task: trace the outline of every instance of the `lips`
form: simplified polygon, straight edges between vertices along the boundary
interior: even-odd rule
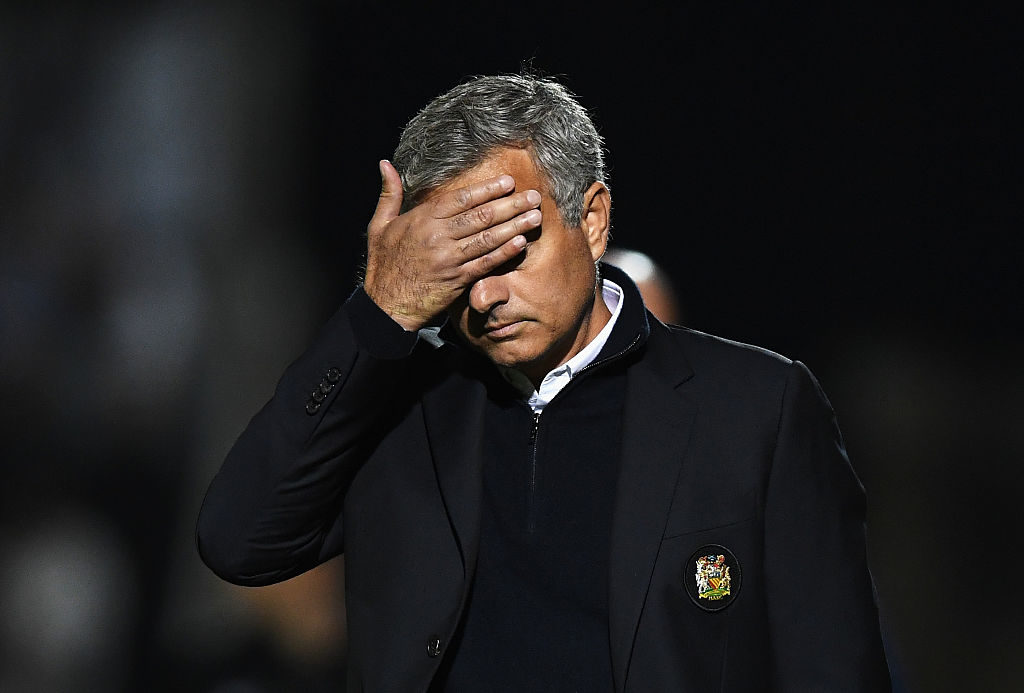
[[[490,325],[485,327],[485,332],[488,337],[496,340],[511,337],[518,329],[522,322],[517,320],[515,321],[497,323],[492,326]]]

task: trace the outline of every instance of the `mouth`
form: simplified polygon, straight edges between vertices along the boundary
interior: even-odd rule
[[[524,321],[517,320],[515,321],[499,323],[492,326],[486,326],[484,332],[489,339],[496,340],[506,339],[513,336],[518,330]]]

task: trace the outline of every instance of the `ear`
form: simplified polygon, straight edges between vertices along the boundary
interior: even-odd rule
[[[610,192],[605,184],[601,182],[594,182],[584,194],[581,227],[585,234],[594,262],[598,261],[605,253],[610,229],[610,213],[611,203]]]

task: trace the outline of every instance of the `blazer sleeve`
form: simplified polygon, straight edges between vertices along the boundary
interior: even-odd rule
[[[799,361],[790,365],[765,503],[765,577],[775,684],[773,691],[890,691],[891,685],[881,638],[875,593],[867,562],[865,536],[865,493],[851,466],[830,403],[811,372]]]
[[[217,575],[234,584],[255,586],[279,582],[307,570],[343,551],[342,502],[349,483],[372,449],[375,427],[388,404],[407,385],[417,334],[404,331],[360,289],[356,290],[321,330],[311,346],[284,371],[271,398],[252,419],[236,441],[206,491],[196,527],[197,550],[205,564]]]

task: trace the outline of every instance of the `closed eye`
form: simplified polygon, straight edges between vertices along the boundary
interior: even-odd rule
[[[514,257],[496,268],[493,273],[497,275],[504,274],[518,268],[527,258],[533,244],[539,237],[541,230],[542,229],[538,228],[527,231],[524,235],[528,242],[524,250]]]

